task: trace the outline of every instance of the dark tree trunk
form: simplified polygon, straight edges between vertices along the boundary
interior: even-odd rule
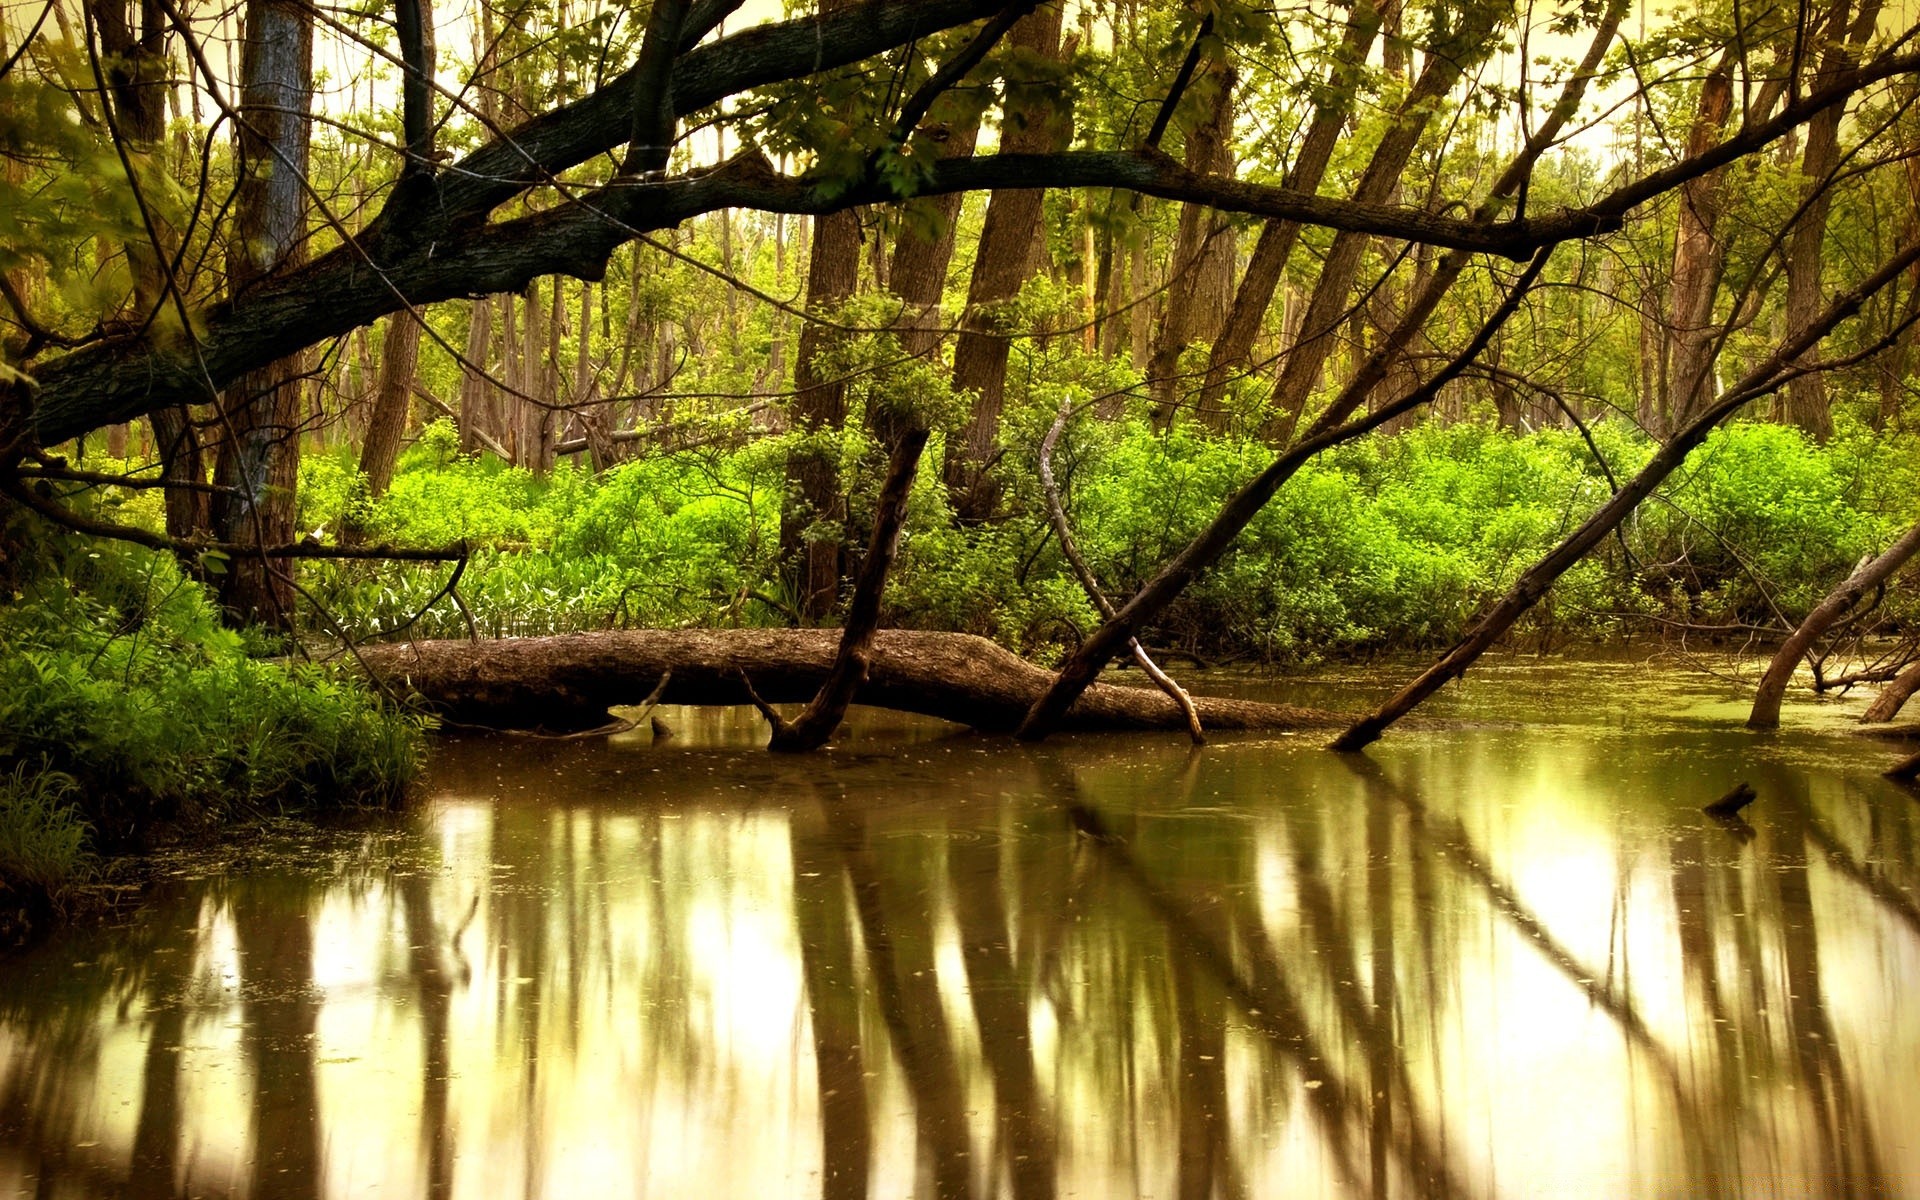
[[[239,143],[240,182],[237,190],[235,236],[227,270],[236,310],[246,305],[249,285],[275,271],[304,261],[309,122],[307,115],[312,96],[312,11],[289,0],[250,0],[246,10]],[[298,470],[303,380],[302,355],[296,354],[244,374],[223,395],[216,482],[231,490],[215,497],[212,522],[221,539],[243,545],[278,545],[292,540]],[[229,563],[220,587],[223,606],[234,620],[291,628],[293,592],[282,572],[290,567],[239,557]]]
[[[1192,342],[1215,342],[1226,316],[1235,257],[1233,236],[1226,216],[1207,206],[1189,203],[1181,207],[1170,279],[1146,374],[1157,423],[1171,422],[1179,395],[1189,390],[1178,377],[1180,357]],[[1235,75],[1222,58],[1209,58],[1196,81],[1213,92],[1206,115],[1187,133],[1185,158],[1188,169],[1203,175],[1232,175],[1231,144]]]
[[[967,303],[954,353],[953,390],[974,396],[966,430],[948,443],[943,478],[956,517],[965,523],[986,520],[997,506],[998,492],[989,471],[996,453],[1010,343],[1003,310],[1032,274],[1032,246],[1041,221],[1044,193],[1039,190],[996,190],[990,197],[969,287]],[[1043,153],[1062,147],[1071,131],[1067,115],[1037,104],[1014,106],[1004,114],[1001,135],[1003,153]],[[1039,8],[1016,23],[1006,39],[1009,46],[1051,58],[1059,54],[1062,13],[1056,5]]]
[[[787,494],[781,513],[781,559],[796,579],[799,609],[806,618],[817,621],[831,612],[838,598],[844,553],[842,536],[821,527],[845,518],[845,503],[832,449],[818,443],[796,446],[787,463]],[[796,431],[813,438],[832,438],[844,427],[846,412],[845,386],[824,358],[839,338],[833,329],[811,321],[801,329],[791,418]],[[833,308],[853,295],[857,283],[860,234],[857,216],[851,210],[815,219],[808,280],[808,308],[816,313]]]
[[[1861,565],[1813,609],[1776,652],[1757,689],[1755,701],[1747,723],[1750,728],[1767,729],[1778,727],[1781,703],[1791,677],[1815,641],[1856,606],[1867,593],[1884,583],[1920,550],[1920,525],[1916,525],[1880,555]]]
[[[360,471],[366,476],[372,498],[381,498],[390,484],[405,433],[416,375],[422,330],[419,322],[409,311],[402,311],[389,318],[384,338],[379,380],[360,460]]]
[[[932,355],[938,345],[943,295],[955,243],[956,228],[962,197],[956,194],[924,202],[934,227],[928,230],[909,223],[897,237],[888,274],[889,287],[903,303],[900,338],[902,353],[918,356]],[[966,157],[974,151],[978,132],[977,118],[949,128],[939,151],[940,158]]]

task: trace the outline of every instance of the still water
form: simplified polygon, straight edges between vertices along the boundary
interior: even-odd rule
[[[1875,774],[1905,752],[1849,731],[1862,701],[1789,708],[1783,736],[1748,735],[1740,689],[1673,668],[1513,661],[1485,668],[1445,699],[1453,723],[1397,732],[1360,759],[1319,750],[1323,737],[1225,737],[1197,752],[1170,736],[1079,738],[1032,748],[870,713],[830,753],[798,761],[768,757],[751,713],[673,711],[669,741],[559,742],[496,738],[441,743],[419,809],[397,826],[261,840],[244,871],[180,861],[144,907],[114,927],[76,930],[0,964],[0,1196],[665,1197],[1920,1196],[1920,801]],[[1241,693],[1357,707],[1395,679],[1357,674],[1287,688],[1242,683]],[[1698,807],[1745,780],[1760,794],[1743,825],[1705,819]]]

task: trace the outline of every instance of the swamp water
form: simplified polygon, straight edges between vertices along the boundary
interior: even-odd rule
[[[146,905],[114,927],[77,929],[0,963],[0,1196],[667,1197],[1920,1196],[1920,800],[1876,776],[1907,750],[1851,733],[1861,701],[1788,708],[1784,735],[1747,734],[1742,689],[1669,669],[1511,660],[1478,670],[1434,711],[1466,723],[1396,731],[1361,759],[1323,752],[1324,736],[1226,736],[1194,753],[1175,735],[1072,738],[1032,748],[869,712],[828,755],[776,760],[750,713],[673,711],[670,741],[546,742],[501,738],[439,743],[418,810],[394,827],[262,841],[244,873],[178,865]],[[1245,694],[1356,708],[1399,676],[1358,674]],[[1698,808],[1744,779],[1760,793],[1744,825],[1706,819]]]

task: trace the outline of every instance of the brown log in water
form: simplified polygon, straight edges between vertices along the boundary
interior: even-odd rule
[[[452,722],[498,728],[584,729],[606,724],[608,706],[638,703],[672,670],[662,704],[731,705],[751,702],[741,677],[768,703],[807,702],[825,678],[841,634],[833,629],[742,629],[738,630],[626,630],[486,641],[445,640],[363,647],[359,655],[376,675],[398,690],[412,693]],[[869,676],[854,698],[859,703],[933,716],[989,731],[1011,731],[1052,679],[1049,673],[983,638],[962,634],[885,630],[876,634]],[[1087,689],[1061,725],[1076,730],[1185,730],[1186,718],[1174,702],[1157,690],[1105,684]],[[1345,722],[1338,714],[1286,705],[1194,697],[1200,718],[1212,730],[1277,730],[1336,727]]]

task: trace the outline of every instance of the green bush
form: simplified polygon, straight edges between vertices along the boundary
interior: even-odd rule
[[[393,804],[419,767],[422,724],[323,667],[250,659],[242,635],[223,628],[204,588],[184,577],[171,557],[121,543],[98,542],[47,529],[16,514],[1,533],[19,564],[14,592],[0,607],[0,779],[5,788],[7,849],[0,876],[9,886],[44,889],[73,874],[84,851],[141,840],[159,823],[204,823],[283,809]]]
[[[87,872],[89,864],[85,847],[89,828],[70,799],[77,787],[73,778],[42,763],[18,762],[9,773],[0,773],[0,889],[56,898],[62,890]]]
[[[1913,482],[1912,447],[1894,445],[1907,439],[1868,438],[1856,430],[1821,447],[1793,428],[1751,420],[1717,429],[1669,484],[1662,498],[1645,506],[1637,533],[1642,559],[1660,566],[1650,582],[1677,610],[1698,620],[1766,623],[1776,611],[1796,616],[1805,613],[1850,572],[1861,556],[1878,552],[1914,519],[1914,492],[1897,490],[1897,481]]]
[[[1345,446],[1316,459],[1285,485],[1216,567],[1194,582],[1148,634],[1151,641],[1209,654],[1289,661],[1445,644],[1645,463],[1654,446],[1628,422],[1602,419],[1582,432],[1552,428],[1521,434],[1486,423],[1430,423]],[[752,624],[785,620],[791,609],[775,563],[784,458],[798,438],[762,438],[739,450],[670,454],[627,463],[599,476],[566,466],[544,481],[488,461],[459,458],[450,430],[415,443],[390,493],[365,516],[374,536],[421,545],[470,538],[479,545],[459,592],[481,635],[532,634],[593,627]],[[955,525],[938,466],[957,414],[935,406],[947,432],[935,436],[917,484],[886,607],[890,625],[975,632],[1044,660],[1072,645],[1096,623],[1096,612],[1067,567],[1045,515],[1032,451],[1065,398],[1079,409],[1054,455],[1081,549],[1110,596],[1120,600],[1156,573],[1273,454],[1259,442],[1206,435],[1188,423],[1157,432],[1140,412],[1116,421],[1092,414],[1097,399],[1126,393],[1131,374],[1077,354],[1028,348],[1008,379],[1006,453],[996,466],[1006,516],[981,525]],[[1623,529],[1562,578],[1522,628],[1547,640],[1604,637],[1646,615],[1701,622],[1768,620],[1811,607],[1863,555],[1912,519],[1920,465],[1909,439],[1866,431],[1845,420],[1825,447],[1788,428],[1755,422],[1723,428]],[[451,568],[339,563],[307,566],[305,581],[354,636],[466,636],[468,619],[448,597],[429,605]],[[849,526],[855,544],[868,521],[880,459],[872,440],[856,430],[826,441],[849,481]],[[314,467],[317,493],[351,505],[353,485]],[[1905,621],[1920,601],[1896,594],[1882,611]]]

